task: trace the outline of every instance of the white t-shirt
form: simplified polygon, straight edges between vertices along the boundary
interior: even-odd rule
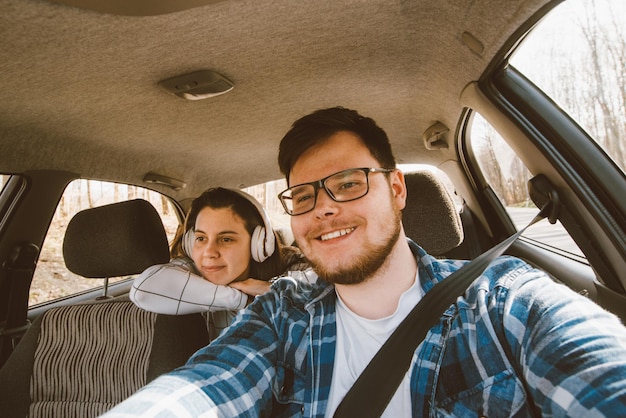
[[[402,294],[397,309],[391,316],[376,320],[372,320],[361,317],[350,310],[337,294],[336,318],[337,336],[335,358],[333,369],[333,375],[325,417],[332,417],[340,402],[373,357],[387,339],[423,296],[421,287],[417,275],[414,284]],[[399,387],[381,417],[394,418],[412,416],[412,409],[410,391],[410,378],[407,371]]]

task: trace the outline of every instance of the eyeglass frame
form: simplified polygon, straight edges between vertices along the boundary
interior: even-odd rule
[[[361,167],[357,168],[351,168],[339,171],[319,180],[311,182],[298,184],[287,188],[278,194],[278,198],[282,205],[286,213],[290,216],[299,216],[314,210],[317,204],[318,193],[320,189],[324,189],[329,197],[334,201],[340,203],[354,201],[366,196],[369,192],[369,174],[378,172],[387,174],[395,171],[395,168],[376,168]],[[361,171],[365,173],[366,181],[366,190],[363,195],[347,200],[338,200],[330,190],[326,186],[326,181],[330,178],[342,173],[351,171]],[[306,186],[308,185],[312,185],[314,189],[314,197],[313,204],[311,208],[303,212],[295,214],[291,213],[290,212],[283,198],[284,194],[293,189],[299,187]]]

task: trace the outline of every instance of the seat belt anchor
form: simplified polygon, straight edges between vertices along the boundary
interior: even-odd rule
[[[552,224],[556,223],[559,215],[560,199],[557,191],[553,185],[544,174],[539,174],[529,180],[529,193],[531,198],[536,205],[541,208],[539,215],[545,217]]]

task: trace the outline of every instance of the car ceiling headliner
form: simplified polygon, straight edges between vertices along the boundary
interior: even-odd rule
[[[278,143],[295,119],[316,109],[339,105],[352,108],[374,119],[388,132],[399,162],[439,163],[456,157],[455,150],[425,150],[422,132],[438,119],[454,131],[463,110],[459,97],[464,87],[478,78],[516,30],[548,0],[448,0],[426,1],[386,0],[316,1],[242,0],[208,1],[186,1],[178,12],[137,16],[102,13],[40,0],[0,0],[0,31],[3,41],[0,55],[0,171],[8,172],[29,169],[61,169],[88,177],[142,184],[142,177],[151,171],[185,181],[190,186],[178,192],[164,189],[175,198],[192,197],[210,185],[247,186],[280,177],[276,161]],[[232,92],[206,100],[187,101],[166,93],[157,84],[160,80],[201,69],[216,70],[236,85]],[[485,47],[480,53],[461,41],[463,32],[469,32]]]

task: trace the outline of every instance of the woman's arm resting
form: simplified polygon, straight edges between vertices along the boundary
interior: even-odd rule
[[[134,282],[129,294],[130,299],[138,306],[146,310],[162,314],[181,315],[200,312],[226,310],[238,310],[246,306],[247,300],[247,295],[233,287],[216,285],[191,272],[191,265],[185,259],[176,259],[167,264],[151,266],[135,278]]]

